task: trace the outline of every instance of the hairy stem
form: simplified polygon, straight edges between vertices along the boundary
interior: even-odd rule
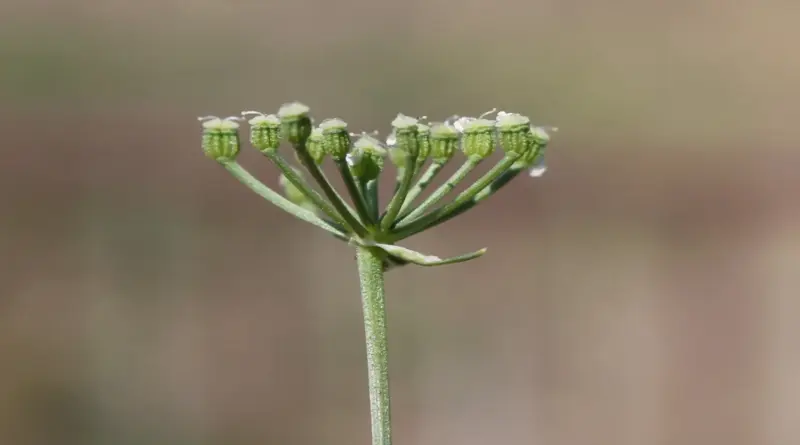
[[[391,418],[389,384],[386,313],[384,287],[384,273],[383,254],[381,250],[374,247],[358,246],[357,251],[357,258],[362,300],[363,313],[365,330],[372,434],[372,445],[391,445],[392,441],[391,432]]]

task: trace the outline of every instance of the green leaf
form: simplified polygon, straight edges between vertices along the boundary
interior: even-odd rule
[[[390,255],[420,266],[431,267],[465,262],[480,257],[488,250],[485,248],[466,254],[443,259],[437,256],[432,255],[428,255],[409,249],[400,246],[388,244],[374,243],[369,242],[367,245],[378,247]]]

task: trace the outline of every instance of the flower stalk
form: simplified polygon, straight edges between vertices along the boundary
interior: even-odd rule
[[[202,148],[205,155],[217,162],[236,179],[265,200],[297,218],[307,222],[352,245],[356,251],[364,323],[373,445],[391,445],[392,440],[386,305],[384,278],[386,271],[408,265],[434,267],[470,261],[485,254],[486,248],[447,258],[422,253],[400,246],[397,242],[442,224],[462,214],[495,194],[527,168],[535,178],[544,172],[544,153],[551,137],[543,128],[532,126],[528,118],[514,113],[498,112],[495,119],[487,118],[495,109],[478,117],[459,117],[429,126],[400,113],[392,123],[392,132],[385,145],[365,132],[353,143],[346,123],[339,119],[327,119],[315,128],[308,106],[297,103],[284,104],[275,114],[244,112],[243,116],[256,115],[248,121],[250,128],[250,143],[277,168],[284,195],[273,190],[252,175],[235,160],[240,152],[239,117],[221,119],[211,116],[202,118]],[[449,202],[436,207],[495,151],[498,145],[506,152],[504,158]],[[419,204],[414,203],[459,150],[467,158],[456,172]],[[387,154],[395,166],[395,190],[385,209],[381,211],[378,192]],[[329,157],[343,179],[352,207],[339,193],[323,173],[322,165]],[[290,145],[299,164],[318,186],[319,191],[305,180],[300,169],[290,164],[280,152],[282,144]],[[422,169],[429,158],[433,161],[426,169]]]
[[[357,257],[366,343],[366,351],[372,435],[372,445],[392,445],[388,350],[383,258],[386,254],[376,247],[357,247]]]
[[[394,120],[392,124],[395,129],[397,145],[399,149],[405,153],[405,163],[402,177],[395,193],[387,207],[386,213],[381,220],[381,229],[384,231],[390,229],[400,211],[412,184],[417,165],[417,159],[419,155],[418,122],[416,119],[405,116],[401,114]]]

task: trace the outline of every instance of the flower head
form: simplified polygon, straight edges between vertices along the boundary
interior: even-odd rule
[[[490,156],[495,150],[495,122],[487,119],[480,118],[476,118],[462,122],[461,126],[462,140],[462,149],[469,158],[478,159],[484,159]]]
[[[431,140],[430,142],[431,127],[427,125],[421,124],[417,125],[418,132],[417,136],[418,142],[418,154],[416,163],[418,169],[427,160],[431,153]]]
[[[354,143],[351,151],[347,154],[346,159],[348,165],[354,176],[362,180],[367,181],[377,179],[384,166],[384,161],[387,151],[377,139],[371,136],[366,133],[362,133],[361,137]]]
[[[312,131],[306,143],[306,148],[309,154],[316,164],[318,165],[322,164],[326,154],[327,154],[324,149],[324,140],[322,128],[316,127]]]
[[[276,152],[280,144],[280,131],[281,123],[278,117],[272,113],[268,115],[257,111],[246,111],[241,113],[244,117],[251,115],[256,115],[247,122],[250,126],[250,143],[261,152]]]
[[[531,132],[531,126],[529,118],[516,113],[508,113],[500,111],[495,123],[501,144],[504,150],[509,153],[520,155],[524,154],[530,147],[529,141]]]
[[[296,102],[288,103],[281,106],[277,114],[282,126],[282,134],[286,137],[288,141],[294,145],[305,142],[312,130],[312,122],[309,114],[311,109],[302,103]]]
[[[334,118],[325,120],[318,126],[322,130],[323,140],[323,145],[325,152],[331,156],[335,161],[339,162],[344,161],[350,149],[350,136],[347,130],[347,123],[340,119]]]
[[[538,127],[532,126],[528,138],[528,149],[518,160],[513,167],[518,168],[529,168],[529,176],[534,177],[540,177],[547,171],[547,167],[545,163],[545,153],[551,137],[547,129],[543,127]],[[551,128],[549,132],[557,131],[557,128]]]
[[[445,163],[451,159],[458,147],[459,139],[459,131],[451,124],[446,122],[432,125],[430,130],[431,156],[434,162],[441,163]]]
[[[220,118],[213,116],[202,118],[204,153],[219,162],[242,182],[267,199],[299,217],[332,233],[338,238],[361,244],[378,240],[383,244],[367,245],[381,248],[392,257],[402,257],[394,243],[436,226],[462,213],[493,195],[523,170],[528,170],[530,176],[541,176],[547,169],[544,158],[554,128],[535,126],[527,116],[513,112],[491,110],[476,117],[456,115],[437,123],[422,123],[425,117],[417,118],[400,113],[391,122],[391,131],[384,143],[377,133],[350,133],[346,122],[337,118],[326,119],[315,128],[307,106],[295,102],[282,105],[275,115],[251,111],[241,113],[249,119],[251,143],[277,166],[286,177],[282,177],[280,183],[287,198],[296,205],[291,206],[246,172],[234,160],[239,151],[239,117]],[[498,145],[506,152],[504,157],[446,204],[434,207],[471,175],[479,163],[493,154]],[[387,154],[395,166],[396,181],[393,195],[382,211],[378,198],[378,180],[385,166]],[[293,144],[296,158],[317,184],[322,195],[299,176],[277,151],[284,138]],[[447,179],[421,201],[417,201],[459,149],[469,158]],[[347,189],[351,206],[327,179],[320,166],[327,155],[332,157]],[[298,205],[320,213],[318,220],[298,209]],[[429,265],[431,258],[418,258],[417,263]],[[434,161],[427,169],[422,168],[429,157]]]
[[[205,116],[197,119],[202,122],[202,140],[201,144],[205,155],[219,162],[222,162],[234,160],[240,151],[240,140],[238,131],[240,126],[238,122],[241,118],[233,116],[225,118],[221,118],[214,116]]]
[[[395,143],[391,145],[397,147],[407,153],[407,155],[417,157],[419,154],[418,126],[419,124],[418,119],[407,116],[399,113],[396,118],[392,121],[393,135],[386,139]]]

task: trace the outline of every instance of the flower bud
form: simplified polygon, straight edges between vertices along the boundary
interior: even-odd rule
[[[350,150],[350,136],[347,131],[347,124],[343,121],[339,119],[327,119],[321,123],[319,127],[322,131],[323,137],[323,146],[325,153],[331,155],[335,161],[340,162],[344,160]]]
[[[549,134],[545,128],[541,127],[531,127],[530,138],[531,142],[535,148],[545,148],[549,143],[551,138]],[[551,131],[557,131],[557,128],[551,128]]]
[[[309,197],[293,184],[285,175],[281,174],[279,178],[279,185],[283,188],[284,194],[288,200],[297,205],[311,211],[315,212],[318,210]],[[298,169],[292,168],[299,177],[303,174]]]
[[[455,127],[446,123],[432,125],[430,132],[431,156],[434,162],[441,163],[445,163],[451,159],[458,147],[459,139],[459,134]]]
[[[240,140],[238,131],[240,124],[235,121],[240,119],[236,117],[230,117],[223,119],[213,116],[199,118],[202,123],[202,141],[201,145],[206,156],[219,162],[231,161],[235,159],[240,150]]]
[[[305,105],[298,102],[284,104],[280,108],[277,115],[281,123],[281,135],[285,137],[291,143],[295,145],[306,141],[312,130],[312,123],[309,115],[310,109]]]
[[[495,125],[499,134],[501,145],[507,153],[521,155],[525,153],[531,146],[530,141],[531,127],[529,118],[515,113],[506,113],[500,112]]]
[[[414,118],[400,114],[392,121],[392,125],[396,140],[396,146],[411,156],[419,156],[418,125],[418,120]]]
[[[532,127],[531,131],[528,135],[528,148],[512,167],[519,169],[526,168],[530,168],[530,176],[535,177],[543,175],[547,169],[544,160],[545,151],[550,139],[548,132],[543,127]]]
[[[396,146],[389,148],[389,157],[392,163],[399,169],[405,168],[405,163],[408,156],[406,152],[402,149]]]
[[[306,147],[309,154],[317,165],[323,164],[322,163],[326,154],[323,146],[324,142],[323,133],[321,128],[318,127],[313,129],[306,143]]]
[[[280,144],[280,131],[281,123],[277,116],[273,115],[268,115],[258,112],[247,111],[242,113],[243,117],[250,114],[256,114],[256,116],[248,121],[250,128],[250,142],[254,147],[263,153],[272,152],[276,152]]]
[[[353,149],[346,156],[347,162],[353,175],[363,181],[370,181],[378,178],[384,166],[384,158],[387,153],[386,149],[382,147],[380,142],[376,139],[368,135],[364,134],[353,144]]]
[[[470,119],[461,124],[463,136],[462,139],[462,149],[469,158],[476,159],[484,159],[490,156],[495,150],[495,133],[494,122],[486,119],[479,118],[477,119]]]
[[[431,129],[428,125],[418,124],[417,128],[418,130],[418,135],[417,137],[419,149],[418,155],[416,163],[418,169],[427,160],[431,153],[431,143],[430,139]]]

